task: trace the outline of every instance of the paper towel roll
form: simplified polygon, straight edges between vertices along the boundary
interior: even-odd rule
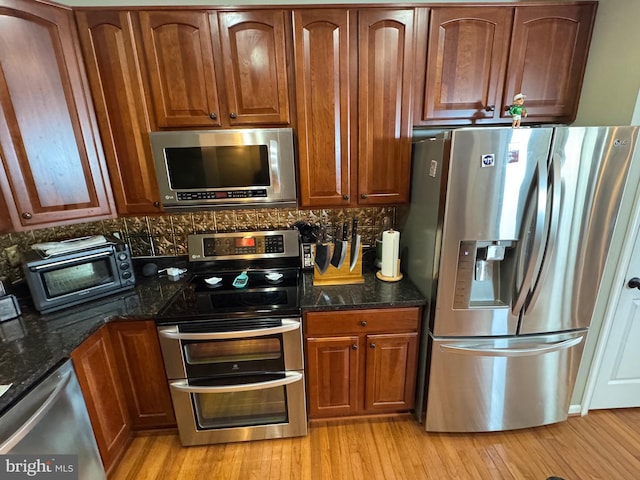
[[[381,270],[381,274],[386,277],[396,277],[398,274],[398,264],[399,246],[400,232],[392,230],[383,231],[382,238],[382,251]]]

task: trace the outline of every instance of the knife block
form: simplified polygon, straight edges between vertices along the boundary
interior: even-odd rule
[[[313,286],[337,285],[358,284],[364,283],[364,278],[362,274],[362,244],[360,246],[356,263],[353,270],[350,272],[351,243],[348,243],[346,252],[345,261],[339,269],[330,264],[327,270],[322,275],[314,264],[314,269]]]

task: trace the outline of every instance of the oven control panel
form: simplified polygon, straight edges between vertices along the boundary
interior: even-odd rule
[[[228,259],[257,258],[290,257],[299,255],[298,230],[283,230],[277,231],[243,232],[189,235],[188,243],[189,259],[193,261],[202,261]]]

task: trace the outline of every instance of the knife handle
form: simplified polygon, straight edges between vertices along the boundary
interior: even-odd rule
[[[345,241],[348,239],[348,222],[344,222],[343,224],[342,231],[342,240]]]
[[[357,229],[359,221],[357,217],[352,220],[352,232],[351,230],[352,239],[354,239],[356,237],[357,233]]]

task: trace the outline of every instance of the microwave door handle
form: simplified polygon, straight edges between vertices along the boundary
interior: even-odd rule
[[[285,372],[285,377],[273,380],[262,382],[235,385],[217,386],[193,386],[189,385],[187,380],[171,381],[169,384],[171,388],[180,392],[205,394],[210,393],[230,393],[257,390],[261,390],[290,384],[303,380],[303,374],[294,370],[293,372]]]
[[[46,263],[48,264],[34,266],[28,268],[32,271],[37,271],[47,269],[54,267],[63,266],[69,264],[78,263],[79,260],[83,261],[88,260],[92,260],[111,256],[111,252],[101,252],[77,258],[57,261],[58,262]]]
[[[287,319],[283,319],[281,326],[276,327],[264,328],[249,330],[242,330],[226,332],[179,332],[178,327],[176,326],[159,329],[158,333],[162,336],[174,340],[211,340],[230,339],[254,337],[289,332],[300,328],[300,322],[295,320]]]

